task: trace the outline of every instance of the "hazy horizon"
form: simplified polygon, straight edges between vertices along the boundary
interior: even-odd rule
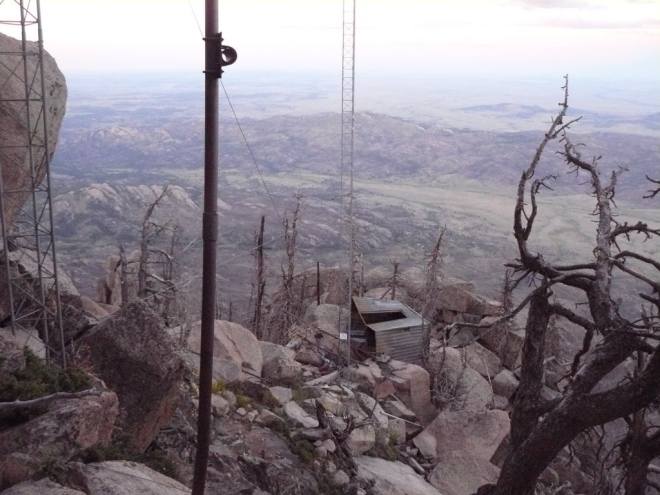
[[[357,75],[385,78],[413,78],[451,74],[461,76],[554,77],[566,73],[582,78],[652,81],[660,81],[660,7],[658,0],[469,0],[409,0],[404,4],[390,0],[357,0]],[[198,72],[202,65],[202,44],[196,20],[203,24],[203,3],[199,0],[59,0],[55,2],[43,0],[45,44],[67,75],[88,72]],[[255,71],[335,72],[340,69],[342,0],[283,0],[277,3],[264,0],[226,0],[221,2],[221,24],[227,43],[238,49],[239,61],[231,70],[232,74]]]

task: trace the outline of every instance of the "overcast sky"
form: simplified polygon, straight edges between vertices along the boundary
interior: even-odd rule
[[[660,0],[358,0],[358,72],[376,76],[406,75],[423,77],[430,74],[491,74],[520,76],[555,75],[567,72],[585,77],[660,79]],[[42,0],[46,45],[66,72],[109,71],[171,71],[192,72],[201,69],[202,49],[199,32],[192,14],[194,9],[203,25],[203,0]],[[240,70],[334,71],[339,70],[341,39],[341,0],[221,0],[221,24],[226,40],[239,51]]]

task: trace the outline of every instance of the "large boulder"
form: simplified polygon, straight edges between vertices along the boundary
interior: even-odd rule
[[[489,462],[491,458],[503,440],[509,432],[510,424],[507,413],[497,410],[479,412],[461,411],[442,411],[427,428],[414,438],[413,442],[423,456],[438,463],[430,478],[430,482],[441,492],[446,495],[472,495],[483,483],[492,483],[497,479],[498,469]]]
[[[476,371],[484,377],[490,379],[499,373],[502,369],[502,363],[499,357],[494,353],[476,342],[475,342],[465,347],[465,357],[467,365]]]
[[[12,225],[19,210],[30,196],[33,185],[27,143],[29,133],[25,103],[20,100],[25,98],[25,89],[23,81],[23,64],[21,54],[21,41],[0,33],[0,49],[6,62],[0,65],[0,80],[4,82],[0,87],[0,134],[2,138],[2,145],[0,149],[0,172],[5,192],[4,203],[4,220],[8,225]],[[30,107],[30,116],[32,125],[37,131],[32,132],[34,145],[42,144],[47,136],[51,159],[55,150],[61,125],[65,112],[67,94],[66,81],[55,61],[48,53],[44,53],[43,64],[43,74],[48,97],[46,106],[47,128],[44,136],[43,125],[37,125],[40,121],[41,106],[33,103]],[[5,267],[0,268],[0,320],[6,319],[10,313]],[[33,79],[39,66],[38,57],[29,55],[26,59],[28,79]],[[46,167],[36,167],[36,178],[37,185],[44,179]],[[37,53],[38,45],[33,42],[27,42],[27,52],[32,55]],[[43,152],[36,146],[32,151],[38,155]],[[13,269],[18,271],[22,268],[14,263]],[[13,52],[17,55],[6,55]]]
[[[391,370],[391,374],[388,378],[394,385],[398,396],[419,418],[423,420],[433,415],[435,410],[431,402],[430,381],[430,376],[427,370],[417,365],[400,361],[392,360],[387,363]]]
[[[64,462],[77,456],[86,449],[107,445],[110,441],[119,410],[117,395],[113,392],[102,390],[76,398],[65,398],[53,401],[44,406],[45,412],[30,418],[16,425],[0,430],[0,489],[29,479],[56,459]]]
[[[524,330],[514,328],[510,328],[508,324],[497,324],[479,329],[478,334],[479,340],[482,345],[497,355],[501,360],[504,366],[510,369],[515,369],[520,362],[520,356],[524,341],[525,334]],[[488,316],[481,321],[481,325],[491,325],[499,319],[494,316]]]
[[[509,432],[510,424],[507,412],[496,410],[489,410],[480,412],[460,411],[443,411],[418,435],[412,440],[423,456],[435,460],[441,459],[451,451],[466,451],[489,461],[502,441]]]
[[[159,317],[143,302],[138,301],[127,306],[119,313],[105,320],[88,332],[80,342],[81,352],[87,355],[96,374],[104,380],[108,386],[118,394],[120,402],[120,418],[121,434],[128,445],[138,451],[145,450],[161,428],[168,423],[176,408],[179,395],[179,387],[184,375],[184,363],[177,352],[174,340],[167,334]]]
[[[307,308],[304,318],[305,326],[297,326],[293,331],[311,342],[317,343],[320,348],[330,350],[334,352],[339,352],[340,347],[339,334],[339,327],[341,326],[343,332],[346,327],[348,319],[348,313],[347,309],[335,304],[322,304],[320,305],[312,305]]]
[[[488,381],[476,371],[469,367],[466,358],[461,350],[450,347],[443,347],[441,345],[431,348],[430,359],[431,367],[435,372],[435,388],[441,395],[440,400],[444,401],[453,409],[476,411],[484,410],[493,402],[493,391]]]
[[[290,383],[298,381],[302,378],[303,370],[302,365],[296,361],[296,351],[280,345],[269,342],[260,342],[263,359],[262,375],[264,379],[274,382],[283,382]]]
[[[214,326],[214,378],[227,382],[242,381],[262,377],[263,361],[262,346],[253,333],[239,324],[227,321],[216,320]],[[188,349],[198,356],[201,348],[201,321],[194,324],[187,341]]]
[[[393,462],[378,458],[366,456],[360,456],[355,458],[355,462],[358,469],[358,477],[365,481],[373,483],[372,492],[375,495],[441,495],[441,493],[428,483],[421,477],[409,466],[400,462]]]
[[[144,465],[126,461],[107,461],[105,462],[87,464],[75,463],[70,466],[66,476],[68,485],[79,489],[88,495],[126,495],[130,494],[151,495],[188,495],[191,491],[183,484],[151,469]]]
[[[5,195],[5,222],[11,226],[17,212],[30,195],[32,184],[27,145],[28,130],[25,106],[20,100],[26,98],[23,80],[23,63],[20,55],[4,55],[6,62],[0,65],[0,80],[4,81],[0,88],[0,134],[2,138],[2,147],[0,147],[0,165],[5,191],[21,191]],[[67,93],[66,81],[53,58],[48,53],[44,53],[43,62],[43,73],[47,96],[46,116],[47,120],[47,134],[44,135],[43,126],[35,125],[40,122],[40,105],[34,104],[30,106],[31,123],[37,131],[33,133],[33,142],[39,146],[47,136],[51,158],[56,148],[59,132],[65,112]],[[0,52],[21,54],[21,41],[0,33]],[[28,79],[33,79],[40,63],[37,56],[27,56]],[[37,184],[42,181],[47,170],[43,167],[38,167],[36,173]],[[27,42],[27,52],[33,55],[38,52],[38,45],[33,42]]]
[[[2,492],[3,495],[34,495],[38,494],[57,495],[85,495],[84,492],[66,487],[52,481],[47,478],[36,481],[31,481],[29,480],[13,486],[10,488]]]

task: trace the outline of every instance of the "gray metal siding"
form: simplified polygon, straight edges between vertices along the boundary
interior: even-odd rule
[[[397,360],[414,363],[420,363],[422,356],[422,349],[423,331],[421,326],[408,329],[399,329],[377,332],[375,333],[376,345],[376,353],[386,354]]]

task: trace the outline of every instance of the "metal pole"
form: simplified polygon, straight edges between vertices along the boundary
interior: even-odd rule
[[[341,169],[342,185],[345,162],[348,158],[349,177],[348,213],[349,223],[349,242],[348,307],[349,311],[347,326],[347,364],[351,365],[352,315],[352,308],[355,244],[355,229],[353,217],[354,189],[354,137],[355,115],[355,53],[356,41],[355,37],[356,23],[356,6],[357,0],[343,0],[343,43],[342,66],[342,165]]]
[[[217,219],[218,181],[218,162],[219,74],[215,71],[220,55],[217,42],[219,28],[218,15],[218,0],[205,0],[205,134],[203,244],[203,277],[199,393],[199,402],[197,436],[197,450],[195,460],[192,495],[203,495],[205,491],[210,440],[213,354],[216,293],[216,252],[218,223]]]

